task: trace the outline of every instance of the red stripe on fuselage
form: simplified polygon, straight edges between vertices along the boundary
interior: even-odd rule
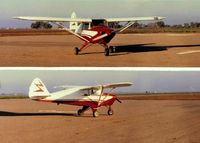
[[[55,101],[49,100],[43,100],[35,99],[33,100],[44,102],[48,102],[62,104],[66,104],[80,106],[89,106],[94,109],[95,108],[97,108],[101,106],[111,106],[114,102],[116,100],[116,96],[112,94],[108,94],[106,93],[102,95],[105,96],[112,96],[112,98],[108,100],[101,101],[100,103],[100,105],[98,101],[94,101],[90,100],[92,101],[77,100],[54,100]]]
[[[114,38],[115,34],[114,30],[106,26],[96,26],[87,31],[96,31],[97,33],[96,35],[90,38],[89,36],[83,36],[85,35],[81,36],[89,41],[91,42],[89,43],[97,44],[95,43],[102,44],[106,44],[108,43]],[[109,35],[104,38],[94,41],[93,40],[98,37],[102,35],[103,35],[105,34]]]

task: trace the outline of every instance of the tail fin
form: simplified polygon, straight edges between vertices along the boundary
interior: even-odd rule
[[[50,96],[50,94],[44,84],[39,78],[35,78],[32,82],[29,88],[29,97],[32,99],[42,99],[46,97]]]
[[[70,22],[69,25],[70,23],[69,28],[69,29],[76,33],[79,33],[82,27],[82,24],[81,24],[77,22]],[[76,19],[77,17],[75,12],[73,12],[71,16],[71,19]]]

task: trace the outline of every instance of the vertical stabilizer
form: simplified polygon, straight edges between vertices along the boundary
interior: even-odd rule
[[[32,82],[29,88],[29,97],[32,99],[40,99],[50,96],[50,94],[44,84],[39,78],[35,78]]]
[[[75,32],[76,31],[78,31],[76,30],[80,27],[79,26],[78,22],[70,22],[70,28],[69,26],[70,30],[71,30]],[[77,18],[76,13],[74,11],[71,15],[71,18],[72,20]]]
[[[73,19],[77,19],[76,13],[74,11],[71,16],[72,21],[70,22],[69,29],[74,32],[77,33],[81,33],[83,23],[82,25],[82,23],[74,22]]]

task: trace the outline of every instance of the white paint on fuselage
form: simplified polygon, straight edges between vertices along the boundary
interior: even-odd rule
[[[100,96],[94,93],[94,94],[89,95],[87,94],[86,96],[86,92],[84,89],[83,91],[79,89],[81,89],[84,87],[79,87],[81,88],[73,88],[69,89],[56,92],[50,94],[50,96],[43,99],[41,100],[56,101],[69,101],[73,100],[80,101],[103,101],[101,100],[105,101],[108,100],[112,98],[112,96],[104,95],[103,94],[100,99]]]
[[[98,33],[97,31],[85,30],[84,29],[81,33],[82,36],[87,36],[91,38],[92,37],[96,36]]]

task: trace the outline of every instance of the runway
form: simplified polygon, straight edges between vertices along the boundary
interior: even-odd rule
[[[52,35],[52,32],[51,35],[37,36],[32,35],[30,36],[12,36],[0,37],[0,66],[25,66],[56,67],[78,67],[76,66],[85,67],[83,66],[92,67],[200,67],[200,53],[198,52],[200,48],[200,34],[169,34],[165,33],[157,34],[120,34],[116,36],[110,44],[116,46],[116,53],[111,54],[111,56],[107,57],[104,56],[104,49],[98,45],[93,45],[84,51],[78,56],[74,55],[74,47],[80,47],[83,42],[72,35]]]
[[[190,143],[198,143],[200,139],[200,104],[199,100],[127,100],[123,100],[122,104],[116,102],[113,107],[115,114],[111,116],[106,115],[105,107],[100,110],[100,116],[97,118],[93,118],[91,113],[89,110],[84,116],[80,117],[76,116],[76,111],[79,107],[64,105],[57,106],[56,104],[36,102],[28,99],[13,99],[9,100],[0,100],[0,137],[2,143],[16,143],[20,142],[33,143],[37,142],[60,143],[72,142],[89,143],[95,142],[98,143],[103,142],[108,143],[113,142],[118,143],[125,142],[130,143],[134,142],[139,143],[153,143],[151,142],[168,143],[172,142],[181,143],[185,142]]]

